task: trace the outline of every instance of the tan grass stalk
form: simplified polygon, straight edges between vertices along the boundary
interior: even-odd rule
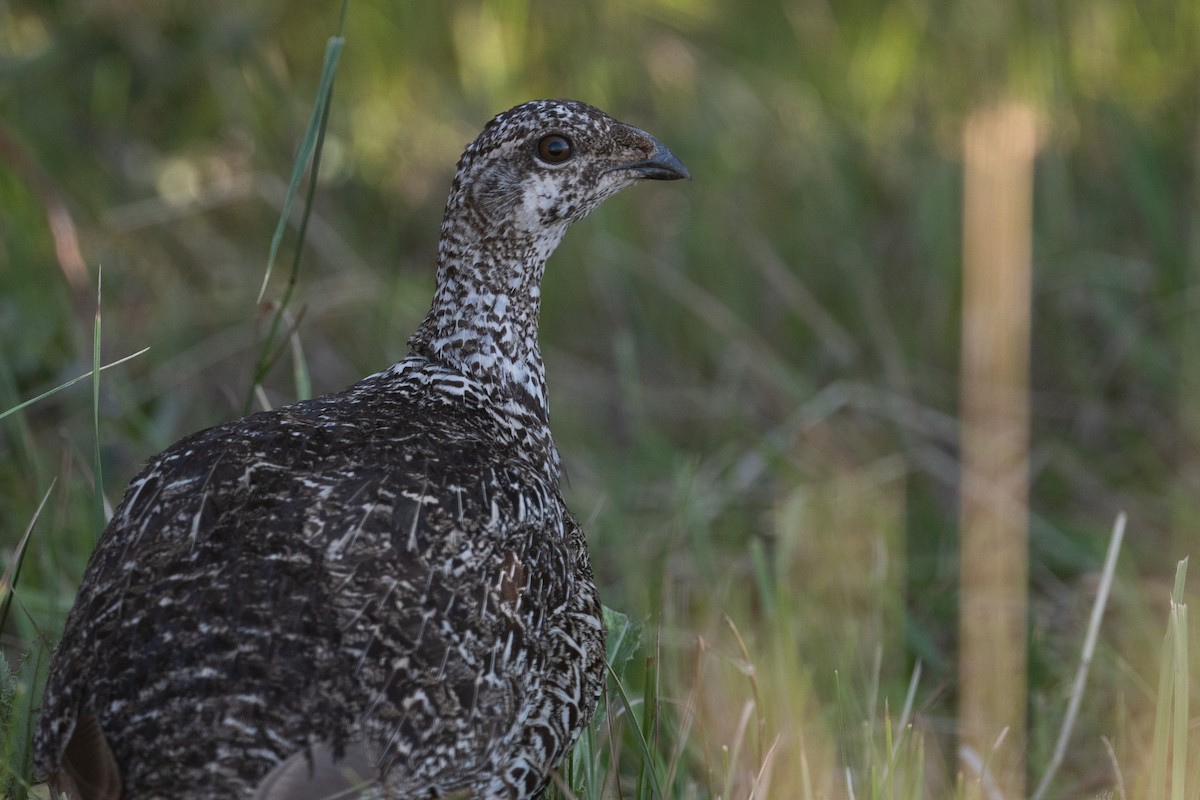
[[[1026,674],[1027,497],[1029,408],[1028,395],[1033,164],[1036,147],[1036,114],[1029,105],[1011,103],[981,110],[967,118],[965,132],[961,410],[962,420],[961,512],[960,691],[960,753],[989,753],[988,768],[1002,797],[1024,797]],[[992,751],[992,744],[1001,730],[1009,730],[1002,745]]]

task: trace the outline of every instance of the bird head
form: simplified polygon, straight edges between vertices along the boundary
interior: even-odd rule
[[[429,313],[409,341],[412,352],[452,366],[489,385],[502,385],[511,395],[514,386],[543,422],[548,419],[543,366],[538,346],[538,318],[541,280],[547,260],[570,224],[583,218],[609,196],[640,180],[671,180],[691,177],[681,162],[652,135],[614,119],[592,106],[569,99],[526,102],[496,116],[467,148],[459,162],[447,204],[439,242],[437,286]]]
[[[459,164],[447,211],[459,205],[467,214],[479,217],[486,227],[516,233],[549,234],[555,242],[568,225],[584,217],[605,199],[639,180],[671,180],[691,177],[675,155],[650,134],[616,120],[588,104],[570,100],[543,100],[524,103],[496,116],[465,151]]]

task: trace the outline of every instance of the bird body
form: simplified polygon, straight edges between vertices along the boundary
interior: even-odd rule
[[[450,192],[439,246],[437,287],[430,311],[398,364],[337,393],[230,422],[186,437],[152,460],[130,486],[93,555],[54,658],[35,740],[37,761],[55,789],[80,798],[500,798],[529,798],[539,793],[593,714],[603,683],[604,631],[584,536],[561,499],[559,457],[551,436],[538,337],[539,287],[546,260],[568,226],[609,195],[639,179],[687,177],[683,166],[652,137],[575,101],[535,101],[498,115],[464,154]]]

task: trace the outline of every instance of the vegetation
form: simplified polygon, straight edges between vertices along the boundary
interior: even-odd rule
[[[1038,5],[926,0],[578,3],[494,0],[349,4],[336,66],[325,45],[341,23],[336,3],[320,14],[281,1],[52,4],[0,0],[0,413],[91,371],[93,376],[0,418],[0,781],[20,798],[31,782],[27,734],[48,658],[105,515],[144,459],[186,433],[242,413],[247,403],[276,405],[337,388],[393,362],[427,306],[441,203],[458,153],[492,114],[533,96],[578,96],[656,133],[688,164],[695,181],[667,192],[648,186],[613,201],[568,235],[546,275],[543,332],[556,437],[569,473],[568,501],[586,523],[603,599],[635,622],[613,616],[613,675],[605,710],[565,771],[560,795],[593,798],[986,797],[987,787],[959,768],[955,747],[958,544],[958,440],[963,122],[973,110],[1009,97],[1033,104],[1042,125],[1034,186],[1028,786],[1036,786],[1050,762],[1070,698],[1113,519],[1125,510],[1129,525],[1074,730],[1048,797],[1184,797],[1200,783],[1200,742],[1191,731],[1189,593],[1176,567],[1200,541],[1200,3],[1080,0]],[[326,121],[315,188],[289,180],[313,121]],[[261,303],[258,299],[274,229],[289,198],[295,199]]]

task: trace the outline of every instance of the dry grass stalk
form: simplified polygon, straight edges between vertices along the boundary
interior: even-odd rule
[[[960,731],[962,752],[972,751],[985,757],[988,771],[1003,797],[1023,797],[1025,768],[1027,521],[1028,489],[1030,282],[1033,163],[1036,147],[1036,115],[1028,105],[1009,104],[978,111],[967,119],[965,130],[962,353],[961,358],[962,470],[961,474]],[[1008,728],[1003,744],[993,751],[999,732]],[[968,777],[983,780],[968,768]]]

